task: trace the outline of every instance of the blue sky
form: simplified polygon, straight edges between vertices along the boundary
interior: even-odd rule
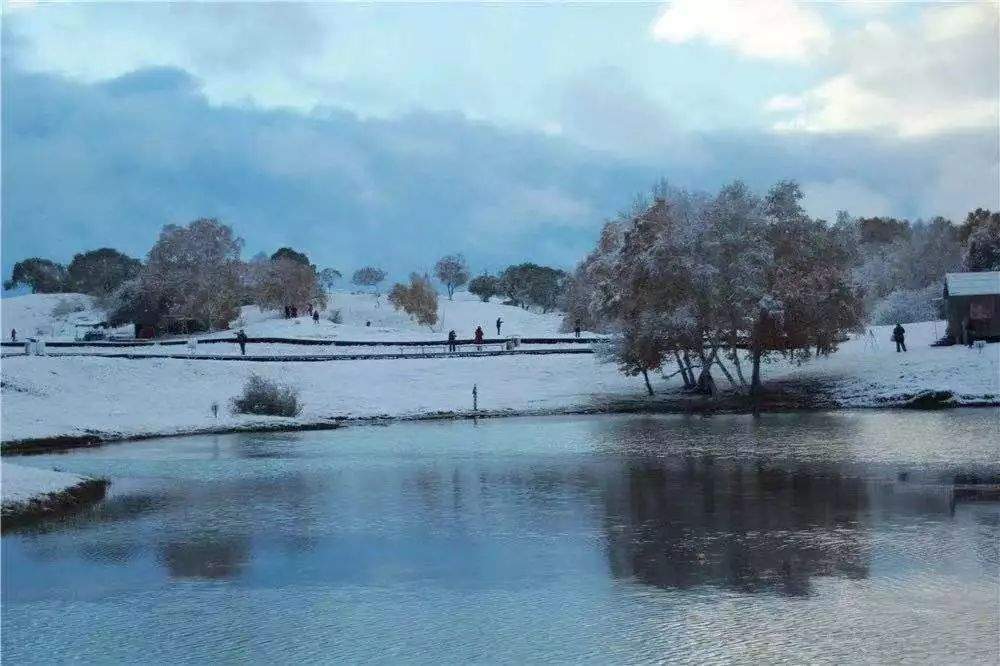
[[[997,8],[995,3],[916,4],[679,1],[670,3],[502,4],[335,4],[155,3],[5,4],[3,55],[3,269],[35,253],[65,261],[76,251],[109,244],[141,257],[165,223],[216,215],[237,228],[250,254],[288,244],[304,249],[317,263],[349,270],[368,262],[382,263],[396,274],[428,268],[442,252],[464,251],[478,271],[525,259],[569,267],[590,247],[602,223],[661,175],[680,185],[709,188],[739,177],[760,188],[781,177],[801,181],[812,213],[830,218],[840,208],[859,214],[960,217],[976,206],[998,207]]]

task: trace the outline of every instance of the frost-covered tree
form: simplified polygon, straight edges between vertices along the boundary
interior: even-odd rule
[[[4,289],[13,289],[22,285],[30,287],[33,293],[57,293],[67,290],[67,271],[65,266],[47,259],[35,257],[16,262],[13,268],[11,279],[4,282]]]
[[[438,295],[427,276],[412,273],[409,280],[409,284],[396,283],[392,288],[387,298],[392,303],[395,309],[404,311],[422,325],[433,326],[438,321]]]
[[[490,298],[501,293],[499,281],[497,277],[485,273],[470,280],[468,288],[469,292],[479,297],[482,302],[489,302]]]
[[[969,271],[995,271],[1000,270],[1000,213],[992,213],[978,209],[969,215],[970,221],[968,225],[971,229],[967,238],[963,261],[965,269]]]
[[[278,258],[269,260],[257,286],[256,302],[263,309],[279,309],[290,305],[300,308],[310,303],[322,308],[326,303],[326,294],[322,288],[319,276],[314,265],[300,261],[283,254]]]
[[[918,290],[899,290],[892,292],[876,304],[871,317],[873,323],[877,325],[890,325],[898,323],[909,323],[933,320],[939,318],[939,309],[938,304],[941,293],[941,288],[935,284]]]
[[[352,277],[352,283],[357,286],[362,287],[367,287],[371,288],[377,292],[379,284],[385,280],[386,274],[385,270],[370,266],[366,266],[355,271]]]
[[[292,261],[307,266],[311,264],[306,253],[299,252],[288,246],[280,248],[271,255],[270,260],[275,262],[284,259]]]
[[[469,279],[469,268],[463,255],[459,253],[445,256],[438,260],[435,266],[435,276],[445,285],[449,300],[452,300],[455,289],[467,283]]]
[[[95,250],[76,254],[67,268],[67,282],[69,290],[105,298],[124,282],[137,276],[142,265],[140,261],[112,248],[102,248]]]
[[[573,276],[582,293],[573,294],[572,307],[620,333],[617,358],[623,372],[642,375],[674,365],[687,386],[707,392],[715,390],[711,369],[717,366],[730,382],[756,392],[761,384],[761,365],[769,356],[780,354],[799,360],[834,351],[843,331],[855,327],[861,310],[849,280],[850,255],[838,229],[810,219],[800,206],[802,194],[795,182],[779,182],[764,198],[759,197],[738,181],[711,197],[658,185],[651,205],[639,200],[633,210],[606,226],[595,251],[586,258]],[[742,353],[749,355],[751,377],[747,382],[741,364]]]
[[[566,275],[565,271],[531,263],[523,263],[518,265],[513,265],[504,270],[499,279],[499,286],[502,292],[515,304],[525,308],[534,305],[546,312],[557,307],[562,296]]]
[[[208,328],[226,325],[237,316],[242,292],[240,254],[243,242],[230,227],[215,220],[202,218],[186,226],[166,225],[148,255],[147,262],[139,277],[139,283],[145,302],[155,302],[164,305],[164,318],[186,325],[187,321]]]

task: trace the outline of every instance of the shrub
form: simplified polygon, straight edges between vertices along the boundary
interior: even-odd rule
[[[244,387],[241,395],[234,398],[232,402],[233,413],[295,417],[301,412],[302,406],[299,401],[297,389],[276,384],[255,374],[251,374]]]

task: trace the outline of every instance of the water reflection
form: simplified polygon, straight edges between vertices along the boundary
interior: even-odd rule
[[[247,537],[231,536],[221,536],[216,533],[189,534],[184,540],[166,542],[161,546],[160,559],[172,578],[226,579],[235,577],[250,561],[250,541]]]
[[[936,482],[967,459],[990,460],[990,448],[939,459],[939,449],[916,435],[947,432],[947,427],[918,425],[948,415],[912,416],[881,433],[866,416],[772,415],[758,422],[742,418],[680,419],[628,417],[486,421],[480,424],[405,425],[309,434],[196,438],[105,447],[62,456],[59,464],[73,472],[113,476],[109,498],[86,513],[3,538],[3,657],[16,664],[39,659],[141,662],[144,640],[165,651],[154,661],[231,660],[234,630],[260,651],[266,633],[272,661],[363,661],[388,654],[439,662],[493,661],[509,652],[511,662],[632,662],[646,659],[736,660],[752,652],[764,661],[846,661],[860,653],[877,658],[883,642],[911,660],[943,655],[981,663],[997,653],[982,637],[995,634],[999,515],[996,504],[953,507],[948,487]],[[915,642],[916,626],[932,628]],[[125,626],[133,642],[116,640]]]
[[[854,579],[868,577],[871,543],[865,515],[870,503],[865,481],[843,477],[835,470],[789,470],[705,456],[688,456],[677,462],[653,459],[629,461],[618,478],[608,485],[605,502],[609,565],[613,574],[663,588],[689,588],[701,585],[712,585],[744,593],[771,591],[794,596],[808,594],[812,577],[838,575]]]

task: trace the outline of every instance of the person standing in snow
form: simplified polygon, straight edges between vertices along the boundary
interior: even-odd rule
[[[574,332],[576,338],[580,338],[581,330],[581,323],[580,319],[576,319],[575,321]]]
[[[448,344],[449,352],[455,352],[457,349],[456,341],[457,337],[456,331],[452,329],[448,334]]]
[[[241,355],[245,356],[245,351],[246,345],[248,338],[243,329],[240,329],[236,336],[236,340],[240,348]]]
[[[16,329],[12,328],[11,333],[11,341],[16,343],[17,339],[17,334]]]
[[[481,326],[477,326],[474,336],[474,341],[477,346],[477,350],[481,351],[484,338],[484,333]]]
[[[897,353],[902,351],[903,353],[907,351],[905,344],[905,329],[898,322],[892,332],[892,339],[896,344],[896,349]]]
[[[312,313],[312,317],[314,322],[314,324],[318,324],[320,316],[319,313],[318,309],[314,309]]]
[[[503,323],[502,319],[498,317],[496,321],[496,325],[497,335],[500,336],[501,332],[501,327]]]

